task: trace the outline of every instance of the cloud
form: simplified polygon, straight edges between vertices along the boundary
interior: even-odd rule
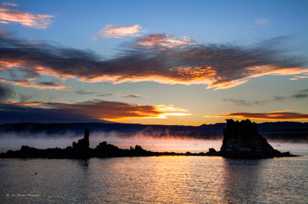
[[[11,88],[0,83],[0,102],[6,101],[12,94],[12,90]]]
[[[24,103],[32,100],[33,96],[32,98],[32,95],[22,94],[18,93],[20,94],[17,94],[17,96],[19,103]]]
[[[169,116],[180,116],[190,114],[184,109],[178,108],[173,106],[161,105],[154,106],[150,105],[139,105],[113,101],[108,101],[95,100],[91,101],[88,101],[80,103],[73,104],[59,103],[48,103],[43,105],[51,108],[62,109],[70,111],[84,114],[94,118],[101,119],[107,119],[114,120],[112,119],[134,118],[165,118]]]
[[[182,108],[176,107],[173,105],[158,105],[157,104],[156,109],[158,109],[160,113],[161,114],[157,117],[162,118],[168,118],[170,116],[187,116],[191,115],[188,110]]]
[[[39,75],[44,75],[56,77],[61,79],[74,78],[88,83],[103,82],[110,82],[117,83],[128,82],[151,81],[168,84],[205,84],[208,88],[219,89],[224,89],[238,86],[254,78],[271,75],[288,76],[307,74],[308,70],[304,65],[304,60],[296,56],[288,55],[285,50],[281,50],[271,47],[271,41],[252,47],[243,47],[228,45],[223,45],[211,44],[205,45],[196,43],[187,46],[164,49],[160,49],[155,47],[145,47],[135,46],[127,48],[117,57],[110,59],[103,59],[93,52],[75,49],[58,47],[44,43],[34,43],[10,37],[4,35],[0,35],[0,70],[5,70],[15,68],[26,70],[30,70]]]
[[[63,84],[52,81],[38,81],[40,82],[36,82],[36,85],[39,87],[34,87],[39,89],[41,88],[42,89],[64,89],[66,88]]]
[[[56,82],[52,81],[38,81],[31,79],[16,79],[10,80],[0,77],[0,82],[13,85],[22,87],[27,88],[44,89],[48,89],[61,90],[66,89],[65,85],[64,85],[61,83]]]
[[[114,95],[111,93],[103,93],[101,94],[97,94],[97,96],[102,97],[108,97]]]
[[[267,102],[268,101],[262,100],[255,100],[251,101],[243,99],[242,99],[226,98],[224,99],[223,100],[223,101],[232,103],[239,106],[248,106],[257,105],[261,105]]]
[[[187,46],[191,44],[192,44],[192,40],[189,39],[184,37],[185,38],[178,38],[166,35],[167,34],[152,34],[150,35],[144,36],[137,39],[137,45],[139,46],[146,47],[150,48],[149,47],[173,48]]]
[[[305,73],[305,74],[292,77],[291,80],[297,80],[308,79],[308,73]]]
[[[16,10],[15,7],[18,5],[12,4],[3,4],[1,5],[0,6],[0,23],[8,24],[9,23],[16,23],[24,26],[29,27],[40,29],[44,29],[48,27],[51,22],[53,17],[49,15],[43,14],[33,14],[21,11]]]
[[[308,114],[303,113],[291,112],[274,112],[260,113],[242,112],[237,112],[235,113],[231,113],[222,115],[218,115],[219,117],[232,118],[248,118],[253,119],[272,120],[307,120],[308,118]]]
[[[122,97],[127,98],[141,98],[141,96],[136,94],[127,94],[129,95],[125,95]]]
[[[258,26],[265,26],[269,24],[270,24],[270,23],[269,19],[265,18],[258,18],[255,20],[255,24]]]
[[[45,118],[50,114],[53,119],[59,118],[62,122],[64,119],[70,121],[75,119],[71,116],[76,116],[75,120],[78,121],[86,119],[89,120],[115,120],[126,118],[166,118],[170,116],[183,116],[190,115],[187,110],[170,105],[139,105],[113,101],[108,101],[94,100],[92,101],[87,101],[79,103],[48,103],[31,101],[6,104],[0,104],[0,121],[3,121],[6,116],[10,115],[10,120],[16,120],[17,122],[20,116],[23,122],[31,122],[33,118],[36,120],[41,116]],[[28,116],[30,120],[26,120]],[[56,117],[58,113],[59,117]],[[66,113],[68,117],[65,117]]]
[[[24,105],[8,104],[0,104],[0,123],[5,123],[28,122],[46,122],[50,123],[55,122],[95,122],[100,121],[85,115],[80,114],[75,112],[70,112],[65,110],[55,109],[50,109],[35,107],[28,106]]]
[[[304,89],[299,91],[298,92],[298,93],[292,95],[291,98],[299,99],[303,99],[308,98],[308,89]]]
[[[134,105],[120,102],[106,101],[88,101],[83,103],[73,104],[69,104],[59,103],[47,104],[53,108],[69,110],[69,111],[76,112],[91,116],[94,118],[103,119],[118,119],[122,118],[143,117],[155,117],[160,116],[161,112],[153,106],[147,105]]]
[[[89,95],[94,94],[97,92],[85,90],[77,90],[76,93],[80,95]]]
[[[263,100],[249,100],[241,99],[227,98],[223,99],[223,101],[232,103],[239,106],[246,106],[263,105],[269,103],[286,101],[287,100],[295,100],[293,99],[299,100],[308,98],[308,89],[302,89],[304,90],[300,90],[296,93],[288,96],[273,96],[272,98]]]
[[[136,34],[140,33],[142,29],[143,28],[139,25],[135,24],[135,25],[122,26],[118,26],[108,25],[98,32],[98,36],[101,37],[118,38],[129,37],[136,36]]]
[[[15,7],[19,6],[15,3],[9,2],[3,2],[5,3],[1,3],[0,6],[11,7]]]

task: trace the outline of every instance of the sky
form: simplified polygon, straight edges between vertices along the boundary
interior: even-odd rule
[[[143,1],[139,0],[125,1],[80,1],[76,0],[58,1],[17,0],[15,1],[0,1],[0,122],[54,122],[109,121],[131,123],[189,125],[197,125],[221,122],[228,118],[240,119],[249,118],[257,122],[278,121],[308,121],[308,37],[308,2],[300,0],[254,1],[249,0],[185,1]]]

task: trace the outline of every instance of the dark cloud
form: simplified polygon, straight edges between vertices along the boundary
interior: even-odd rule
[[[38,84],[38,85],[50,87],[56,88],[60,86],[63,87],[62,84],[52,81],[41,81],[36,83]]]
[[[222,45],[212,44],[204,45],[195,43],[184,46],[162,49],[158,49],[155,47],[132,46],[131,48],[124,49],[120,55],[112,59],[103,59],[90,51],[59,47],[57,46],[44,43],[34,43],[2,35],[0,37],[0,70],[9,69],[13,67],[21,67],[40,74],[55,76],[60,78],[73,77],[89,82],[111,81],[116,83],[127,81],[154,81],[162,83],[196,84],[206,84],[211,88],[226,88],[233,87],[246,82],[251,78],[267,75],[291,75],[308,73],[308,69],[303,67],[304,63],[301,59],[289,55],[284,51],[270,47],[271,44],[269,40],[266,45],[260,44],[254,47],[243,47],[228,45]]]
[[[0,102],[2,101],[6,101],[12,94],[13,93],[11,88],[0,83]]]
[[[93,122],[98,120],[82,114],[75,112],[71,112],[67,110],[61,109],[50,109],[35,107],[26,106],[11,104],[0,104],[0,123],[5,123],[28,122],[50,122],[48,123],[57,122]]]
[[[0,122],[14,122],[47,122],[75,122],[86,121],[115,119],[130,118],[163,117],[170,115],[174,115],[179,116],[188,114],[186,110],[180,108],[158,105],[160,106],[130,104],[121,102],[94,100],[93,101],[89,101],[77,103],[47,103],[31,101],[22,102],[11,104],[0,104]]]
[[[52,103],[44,104],[52,108],[68,110],[68,111],[81,113],[98,119],[116,119],[134,117],[158,117],[162,112],[154,106],[148,105],[138,105],[125,103],[121,102],[109,101],[93,100],[95,101],[89,101],[75,104],[57,103]]]
[[[129,95],[125,95],[122,97],[127,98],[141,98],[141,96],[136,94],[127,94]]]
[[[308,98],[308,89],[304,89],[302,90],[301,90],[297,93],[291,96],[293,98],[299,99],[303,99]]]

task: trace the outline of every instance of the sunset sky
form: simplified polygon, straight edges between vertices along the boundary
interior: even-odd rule
[[[0,1],[0,122],[66,122],[103,120],[121,122],[152,124],[166,124],[199,125],[206,123],[222,122],[227,118],[243,119],[248,117],[257,122],[270,121],[308,121],[308,1],[299,0],[255,1],[244,0],[190,1],[143,1],[139,0],[123,1],[72,1],[47,1],[25,0],[23,1]]]

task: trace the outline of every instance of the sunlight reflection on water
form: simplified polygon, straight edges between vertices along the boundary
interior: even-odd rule
[[[91,159],[87,161],[73,160],[61,160],[53,159],[49,160],[39,159],[20,160],[16,159],[9,160],[5,159],[0,160],[0,173],[1,177],[0,188],[0,197],[1,203],[109,203],[308,203],[308,157],[270,159],[253,161],[237,160],[228,160],[218,157],[195,157],[173,156],[164,156],[162,157],[120,158],[104,159]]]
[[[279,150],[288,151],[306,156],[291,158],[270,159],[253,161],[237,160],[228,160],[218,157],[195,157],[173,156],[129,158],[91,159],[87,161],[58,159],[31,159],[27,160],[15,159],[0,159],[0,203],[145,203],[300,203],[308,203],[308,143],[290,143],[274,141],[270,141],[273,146]],[[123,138],[117,137],[92,137],[92,147],[103,140],[124,148],[138,144],[149,150],[158,151],[198,152],[207,151],[211,146],[219,150],[222,140],[204,140],[179,137],[157,138],[145,136],[140,136]],[[67,137],[63,139],[59,138],[50,139],[24,138],[18,142],[12,138],[11,143],[6,143],[2,137],[1,146],[9,144],[16,147],[24,143],[38,147],[42,144],[50,146],[66,146],[76,139]]]

